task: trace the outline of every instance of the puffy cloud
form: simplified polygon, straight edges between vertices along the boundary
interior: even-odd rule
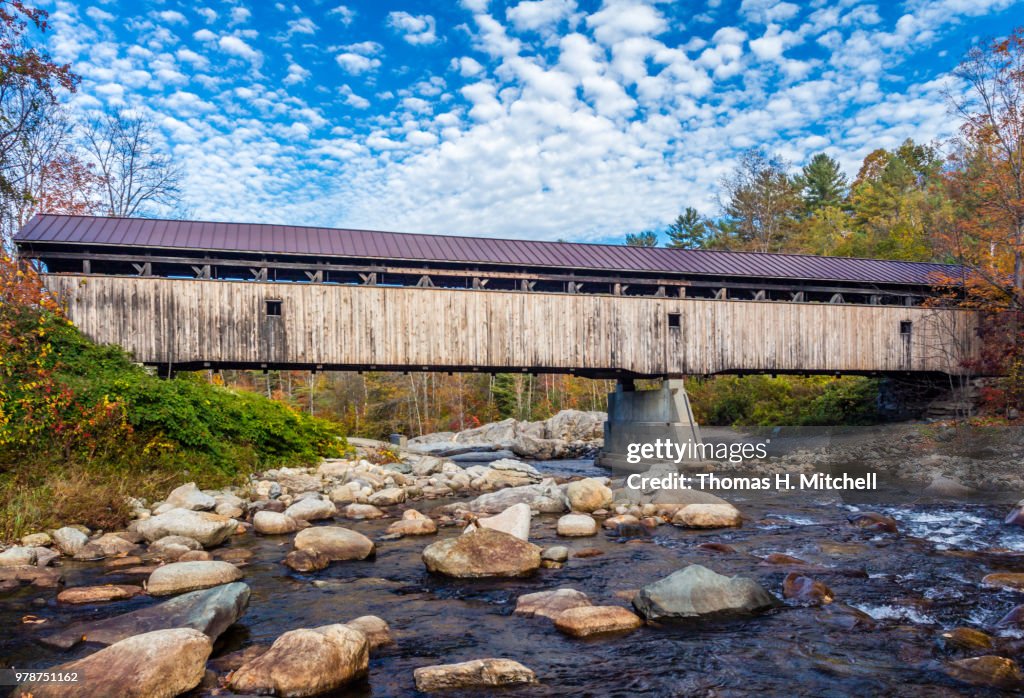
[[[401,33],[406,42],[413,45],[421,45],[432,44],[438,41],[435,18],[430,15],[414,15],[401,11],[393,11],[388,14],[387,19],[388,26]]]
[[[302,84],[311,76],[311,72],[300,66],[294,63],[293,63],[288,66],[287,74],[282,81],[283,84],[290,85]]]
[[[205,28],[197,31],[193,33],[193,38],[199,41],[204,42],[209,42],[217,40],[217,35],[211,31]]]
[[[358,74],[373,70],[381,66],[381,62],[379,59],[366,56],[362,54],[349,51],[341,53],[335,56],[336,62],[342,69],[351,74]]]
[[[287,24],[288,29],[287,34],[289,36],[296,34],[304,34],[311,35],[315,33],[318,28],[316,24],[312,20],[307,17],[303,17],[289,21]]]
[[[241,24],[248,22],[251,17],[251,12],[248,8],[241,6],[235,6],[230,11],[230,19],[229,26]]]
[[[218,41],[218,47],[225,53],[245,59],[255,65],[259,65],[262,60],[262,54],[253,48],[243,40],[235,36],[222,36]]]
[[[157,18],[162,22],[166,24],[180,24],[184,25],[188,24],[188,19],[180,12],[171,10],[167,10],[156,13]]]
[[[342,85],[339,91],[345,99],[346,104],[357,109],[366,109],[371,106],[371,102],[363,97],[356,94],[349,85]]]
[[[608,0],[601,10],[587,17],[586,23],[593,31],[594,36],[604,44],[613,44],[629,37],[640,36],[657,35],[666,30],[667,24],[663,16],[653,7],[644,3],[632,0]]]
[[[577,7],[575,0],[523,0],[517,4],[507,9],[506,16],[516,29],[520,31],[535,31],[555,24],[570,17],[575,11]]]
[[[206,7],[196,9],[196,13],[207,23],[212,23],[218,19],[218,13],[210,7]]]
[[[354,20],[356,16],[356,12],[345,5],[340,5],[328,11],[328,15],[336,18],[344,25],[350,25]]]
[[[462,77],[473,77],[483,72],[485,68],[480,63],[471,57],[461,57],[453,58],[450,63],[449,69],[458,71]]]

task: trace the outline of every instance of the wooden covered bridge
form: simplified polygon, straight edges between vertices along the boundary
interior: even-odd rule
[[[961,271],[955,266],[890,261],[442,236],[273,225],[51,215],[39,215],[15,237],[20,256],[41,262],[50,288],[62,298],[74,323],[93,340],[122,345],[139,361],[167,372],[200,368],[561,372],[623,379],[725,373],[964,373],[964,361],[977,350],[976,316],[968,311],[929,308],[921,304]]]

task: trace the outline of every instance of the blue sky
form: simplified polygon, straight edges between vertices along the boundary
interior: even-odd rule
[[[744,149],[762,145],[800,166],[816,151],[829,152],[852,174],[870,149],[894,146],[909,136],[923,142],[949,137],[957,125],[945,106],[944,92],[964,89],[949,74],[970,43],[1024,23],[1022,4],[1011,0],[910,0],[906,2],[780,2],[776,0],[709,0],[702,2],[646,2],[642,0],[563,0],[403,2],[123,1],[69,2],[50,0],[39,4],[51,13],[50,51],[84,77],[70,108],[82,115],[111,104],[148,112],[166,146],[184,166],[190,217],[526,238],[619,241],[626,232],[662,227],[687,205],[715,215],[718,184]]]

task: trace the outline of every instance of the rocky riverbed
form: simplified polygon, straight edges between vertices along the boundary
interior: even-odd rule
[[[401,462],[378,465],[362,459],[325,461],[315,468],[268,470],[244,488],[205,492],[183,485],[161,502],[136,502],[136,520],[124,532],[87,531],[75,526],[30,535],[0,553],[0,658],[6,668],[78,675],[79,683],[24,682],[19,690],[36,695],[351,695],[398,696],[447,690],[473,696],[498,687],[508,695],[920,695],[997,695],[1024,689],[1024,508],[1015,504],[1022,492],[971,498],[920,497],[920,487],[890,482],[882,492],[843,495],[823,492],[705,494],[685,490],[642,496],[624,490],[585,460],[528,463],[510,458],[473,466],[430,455],[407,453]]]

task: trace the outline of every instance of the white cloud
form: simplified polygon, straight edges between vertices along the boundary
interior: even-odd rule
[[[294,63],[293,63],[288,66],[287,74],[282,81],[283,84],[287,85],[304,84],[311,75],[310,71]]]
[[[575,0],[523,0],[516,5],[506,10],[506,15],[516,29],[520,31],[535,31],[556,24],[564,19],[569,18],[575,11],[577,7]]]
[[[177,11],[168,10],[156,13],[157,18],[162,22],[166,24],[180,24],[184,25],[188,24],[188,20],[182,13]]]
[[[115,19],[114,15],[97,7],[90,7],[85,10],[87,16],[98,23],[102,23],[111,21]]]
[[[330,16],[336,17],[343,25],[350,25],[354,20],[356,16],[356,12],[345,5],[340,5],[330,10],[327,14]]]
[[[292,20],[287,23],[288,29],[287,35],[290,36],[297,33],[311,35],[315,33],[318,28],[316,24],[310,19],[306,17],[302,17],[295,20]]]
[[[450,63],[449,69],[458,71],[462,77],[473,77],[483,72],[484,68],[480,63],[471,57],[461,57],[453,58]]]
[[[423,45],[436,43],[438,39],[436,32],[436,22],[434,17],[430,15],[414,15],[400,11],[393,11],[388,14],[387,19],[388,26],[401,33],[406,42],[413,45]]]
[[[637,36],[652,36],[660,34],[667,29],[667,24],[663,16],[653,7],[638,1],[625,0],[616,2],[606,2],[602,9],[586,18],[586,23],[593,31],[595,37],[604,44],[613,44],[626,38]]]
[[[190,64],[200,69],[206,69],[209,65],[209,60],[205,57],[189,49],[181,48],[175,54],[179,61]]]
[[[196,9],[197,14],[201,16],[206,23],[212,23],[218,19],[218,13],[211,8],[206,7]]]
[[[365,109],[371,106],[371,102],[370,101],[356,94],[349,85],[343,85],[339,90],[345,98],[345,103],[357,109]]]
[[[199,41],[204,42],[208,42],[217,40],[217,35],[211,31],[205,28],[197,31],[193,33],[193,38]]]
[[[248,8],[241,6],[235,6],[230,11],[230,19],[229,26],[241,24],[248,22],[252,14]]]
[[[381,60],[373,58],[354,52],[344,52],[335,57],[336,62],[342,69],[351,74],[358,74],[373,70],[381,66]]]
[[[245,59],[251,63],[258,66],[262,60],[262,54],[253,48],[240,38],[233,36],[222,36],[218,41],[218,46],[222,52]]]

